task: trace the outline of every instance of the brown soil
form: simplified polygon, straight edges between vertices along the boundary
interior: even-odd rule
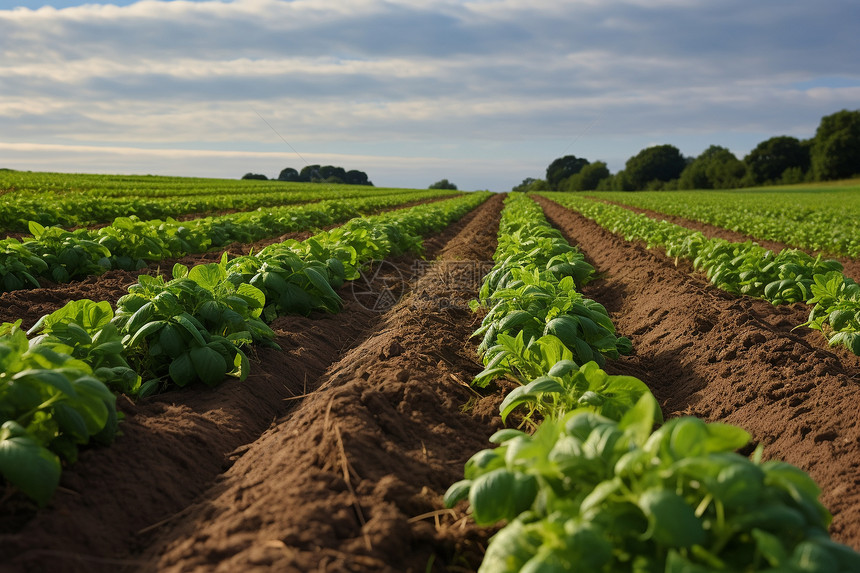
[[[425,244],[430,260],[437,255],[449,264],[428,265],[408,256],[389,262],[373,277],[376,287],[389,286],[392,276],[423,271],[408,296],[384,316],[360,305],[345,285],[346,308],[338,315],[281,318],[273,324],[283,351],[260,349],[253,358],[252,374],[245,382],[227,381],[214,390],[193,388],[131,403],[122,397],[123,433],[111,447],[83,451],[79,462],[64,471],[61,488],[46,509],[35,511],[24,502],[5,503],[0,513],[0,571],[260,570],[424,571],[430,561],[436,570],[457,562],[475,567],[489,532],[470,526],[461,513],[441,511],[441,494],[462,475],[464,461],[484,446],[498,424],[499,393],[483,399],[468,387],[468,381],[481,369],[469,338],[476,320],[464,305],[476,295],[476,262],[491,258],[502,198],[495,197]],[[89,298],[109,298],[113,294],[93,290]]]
[[[798,248],[784,243],[758,239],[748,235],[719,227],[702,222],[666,214],[651,210],[634,207],[611,201],[604,201],[618,205],[637,213],[641,213],[658,220],[663,220],[691,229],[701,231],[707,238],[720,238],[734,242],[741,242],[752,241],[769,250],[777,252],[787,248]],[[860,261],[848,257],[831,255],[801,248],[814,256],[821,254],[825,258],[831,258],[839,261],[844,266],[843,273],[856,281],[860,281]]]
[[[665,417],[693,414],[709,421],[722,421],[745,428],[764,449],[765,457],[785,460],[807,471],[823,489],[821,499],[834,515],[831,532],[835,539],[860,550],[860,429],[857,424],[857,413],[860,408],[860,359],[843,348],[828,349],[820,333],[794,327],[805,320],[808,310],[803,304],[777,308],[764,301],[729,295],[711,286],[703,277],[690,274],[688,265],[678,267],[663,255],[617,237],[587,219],[548,200],[539,198],[550,220],[572,244],[577,244],[602,277],[586,286],[583,294],[605,304],[620,334],[631,337],[635,353],[607,364],[607,371],[637,376],[651,387],[663,407]]]

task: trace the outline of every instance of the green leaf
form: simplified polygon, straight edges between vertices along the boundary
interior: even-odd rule
[[[11,377],[12,381],[16,382],[25,383],[29,385],[36,384],[43,384],[52,387],[69,396],[75,396],[75,390],[67,376],[58,371],[42,369],[28,369],[19,372]]]
[[[560,360],[554,364],[548,373],[550,376],[559,377],[563,377],[572,372],[579,370],[579,365],[571,360]]]
[[[769,533],[757,528],[750,531],[756,543],[758,551],[767,561],[771,567],[780,567],[788,560],[788,556],[782,542],[778,536]]]
[[[537,528],[524,526],[521,521],[515,520],[503,528],[495,535],[491,539],[479,569],[479,573],[519,573],[528,560],[538,552],[542,542],[542,538]]]
[[[474,520],[480,525],[487,525],[495,523],[503,519],[511,520],[531,507],[537,494],[537,482],[533,476],[512,472],[505,468],[499,468],[474,479],[469,494],[469,500],[472,507]]]
[[[186,265],[179,263],[175,263],[172,270],[172,279],[184,278],[188,275],[189,269]]]
[[[327,279],[317,270],[311,267],[306,267],[303,272],[318,291],[319,291],[326,297],[331,297],[329,298],[340,300],[339,296],[337,294],[332,288]]]
[[[161,329],[159,336],[159,343],[163,352],[171,358],[176,358],[188,349],[185,340],[182,336],[179,325],[168,323]]]
[[[172,361],[169,366],[169,374],[174,383],[181,387],[185,386],[192,382],[197,378],[192,361],[188,352],[181,355]]]
[[[211,263],[209,264],[197,265],[192,267],[188,273],[188,278],[192,280],[209,291],[214,292],[220,283],[226,279],[226,272],[223,266],[217,263]]]
[[[505,398],[499,407],[501,415],[503,421],[505,421],[509,413],[519,405],[525,402],[536,401],[544,393],[557,393],[562,394],[566,393],[566,389],[554,378],[546,376],[537,379],[525,386],[519,387],[510,392]]]
[[[638,498],[638,505],[649,521],[649,531],[645,534],[664,546],[680,548],[704,544],[707,537],[702,524],[696,516],[694,508],[687,504],[682,497],[671,491],[662,489],[653,489],[645,492]]]
[[[42,446],[13,421],[6,421],[0,430],[0,473],[6,480],[42,506],[46,504],[58,486],[61,472],[61,465],[58,457]]]
[[[85,444],[89,440],[90,434],[83,416],[77,411],[75,407],[65,403],[59,403],[54,406],[52,414],[59,426],[61,432],[74,438],[74,441],[80,444]]]
[[[502,444],[514,438],[526,436],[526,434],[520,430],[509,428],[504,428],[494,433],[489,439],[489,443]]]
[[[232,374],[237,375],[240,380],[244,381],[250,372],[250,366],[249,361],[245,353],[240,349],[236,347],[236,354],[233,361],[234,367]]]
[[[192,364],[200,379],[209,386],[214,386],[221,383],[229,370],[226,366],[223,357],[215,350],[207,346],[193,348],[189,353]]]
[[[205,346],[206,342],[203,337],[200,331],[201,329],[192,320],[193,317],[187,316],[184,313],[173,317],[176,322],[187,331],[200,346]]]
[[[266,300],[264,293],[258,288],[248,283],[241,283],[236,290],[237,294],[242,297],[254,301],[261,310],[265,305]],[[259,311],[254,315],[259,317]]]
[[[169,324],[165,321],[161,320],[157,320],[145,324],[137,330],[127,343],[126,347],[130,349],[135,347],[143,340],[147,338],[151,335],[157,332],[166,325]]]
[[[445,508],[451,508],[458,502],[468,497],[469,492],[472,481],[470,480],[460,480],[449,487],[444,496],[443,501]]]
[[[633,407],[625,413],[619,422],[619,429],[632,436],[634,440],[639,446],[643,445],[651,434],[655,423],[662,422],[663,419],[660,407],[655,397],[649,392],[641,396]]]
[[[131,333],[136,332],[145,324],[149,323],[155,312],[155,308],[152,302],[146,302],[131,316],[125,326],[125,333]],[[144,275],[138,278],[142,279]]]

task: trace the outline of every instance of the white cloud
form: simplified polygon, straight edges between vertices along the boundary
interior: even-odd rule
[[[853,23],[860,20],[860,5],[848,0],[824,0],[814,3],[661,0],[511,0],[433,1],[249,0],[190,2],[141,1],[127,6],[83,5],[62,9],[0,10],[0,78],[0,139],[10,143],[91,145],[90,161],[108,144],[136,149],[148,147],[240,150],[274,138],[257,113],[268,119],[292,143],[308,150],[372,148],[384,156],[432,156],[427,151],[455,141],[465,163],[479,149],[491,148],[518,167],[548,164],[584,126],[600,119],[572,152],[597,160],[612,146],[616,170],[643,140],[673,143],[673,137],[737,134],[735,147],[751,147],[750,140],[792,131],[810,137],[822,116],[842,108],[856,108],[860,83],[860,59],[845,57],[859,49]],[[165,157],[142,153],[138,172],[158,170]],[[546,157],[523,160],[519,142],[528,140]],[[818,77],[844,79],[841,85],[813,84]],[[543,172],[541,168],[514,177],[507,186]],[[44,147],[31,151],[41,156],[56,152]],[[488,165],[475,166],[474,178]]]

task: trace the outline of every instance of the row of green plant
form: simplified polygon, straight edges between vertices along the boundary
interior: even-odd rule
[[[751,460],[735,452],[749,443],[750,435],[740,428],[690,417],[676,418],[664,424],[658,403],[643,382],[630,376],[610,376],[595,362],[577,362],[575,349],[552,343],[553,353],[524,355],[518,375],[511,376],[522,385],[506,396],[499,409],[503,418],[516,408],[524,409],[524,422],[535,429],[531,434],[514,428],[500,430],[489,439],[499,446],[476,453],[465,465],[465,479],[451,485],[444,498],[448,507],[467,499],[473,519],[480,525],[505,524],[490,541],[479,572],[590,572],[688,573],[769,571],[774,572],[848,572],[860,569],[860,555],[828,538],[829,512],[818,502],[819,488],[803,470],[779,461],[762,462],[760,447]],[[500,229],[500,243],[506,240],[507,229]],[[572,275],[557,280],[572,285]],[[532,256],[541,257],[540,249],[531,249]],[[523,204],[519,197],[508,206]]]
[[[548,224],[539,206],[523,194],[513,193],[506,198],[501,220],[498,244],[494,257],[494,266],[485,279],[473,308],[482,307],[488,309],[481,326],[473,335],[484,337],[478,349],[486,367],[476,378],[475,383],[482,387],[497,376],[511,375],[524,379],[533,376],[532,363],[554,362],[560,356],[561,348],[568,348],[581,363],[594,360],[602,364],[607,356],[612,358],[630,350],[629,339],[615,337],[614,328],[603,306],[582,296],[576,289],[584,285],[593,275],[594,269],[576,248],[568,244],[559,232]]]
[[[329,187],[299,183],[272,182],[262,185],[258,182],[190,178],[61,174],[0,171],[0,191],[4,198],[0,211],[0,229],[9,232],[27,232],[30,220],[45,226],[78,227],[111,221],[115,218],[132,215],[144,220],[171,217],[191,213],[206,213],[274,207],[330,199],[345,199],[407,193],[411,190],[369,188],[365,186],[340,185]]]
[[[777,254],[753,242],[735,243],[722,239],[705,237],[703,233],[633,212],[619,205],[609,204],[579,196],[559,193],[541,193],[546,197],[591,219],[608,230],[622,236],[629,241],[643,241],[648,248],[661,247],[669,257],[689,259],[696,270],[703,271],[711,283],[727,292],[762,298],[776,304],[803,302],[813,305],[809,320],[803,325],[822,330],[831,345],[843,345],[860,356],[860,297],[855,281],[843,275],[841,262],[812,256],[798,249],[784,249]]]
[[[137,270],[152,262],[193,253],[199,253],[235,242],[247,243],[285,233],[337,223],[362,214],[414,201],[446,196],[430,190],[349,199],[321,201],[304,205],[280,207],[201,218],[182,222],[171,219],[140,220],[136,217],[119,217],[110,225],[96,229],[65,230],[61,227],[45,227],[31,220],[29,226],[31,237],[0,239],[0,291],[40,287],[40,278],[62,283],[74,279],[98,274],[111,269]]]
[[[18,323],[0,326],[0,476],[42,505],[48,502],[58,484],[63,463],[74,462],[79,447],[93,442],[109,443],[118,429],[115,392],[137,398],[199,382],[213,387],[229,376],[246,379],[250,365],[244,349],[252,343],[275,346],[274,333],[266,323],[282,314],[308,314],[314,310],[337,312],[343,304],[336,291],[347,280],[355,279],[364,264],[409,250],[421,250],[421,235],[439,231],[487,199],[490,193],[475,193],[447,200],[351,220],[341,227],[318,234],[302,242],[291,240],[255,254],[229,259],[225,253],[220,262],[191,267],[175,264],[171,280],[144,274],[115,305],[116,310],[106,301],[77,300],[42,318],[25,334]]]
[[[860,229],[856,223],[860,218],[860,185],[855,181],[853,185],[828,185],[749,189],[738,191],[624,193],[620,192],[592,193],[588,195],[619,203],[704,222],[764,240],[781,242],[800,248],[849,257],[860,257]]]

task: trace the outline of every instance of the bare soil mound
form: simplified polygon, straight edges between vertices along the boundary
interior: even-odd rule
[[[481,399],[467,384],[482,367],[476,360],[474,344],[467,342],[476,321],[467,306],[480,284],[482,262],[489,260],[494,249],[501,197],[495,199],[456,237],[448,243],[436,263],[424,271],[412,294],[386,314],[376,333],[346,355],[325,374],[317,390],[254,444],[183,519],[164,531],[152,551],[159,571],[236,570],[322,571],[411,571],[440,570],[460,559],[480,559],[480,545],[488,533],[469,526],[460,514],[442,510],[441,496],[452,483],[462,478],[464,461],[484,446],[500,422],[496,414],[500,394]]]

